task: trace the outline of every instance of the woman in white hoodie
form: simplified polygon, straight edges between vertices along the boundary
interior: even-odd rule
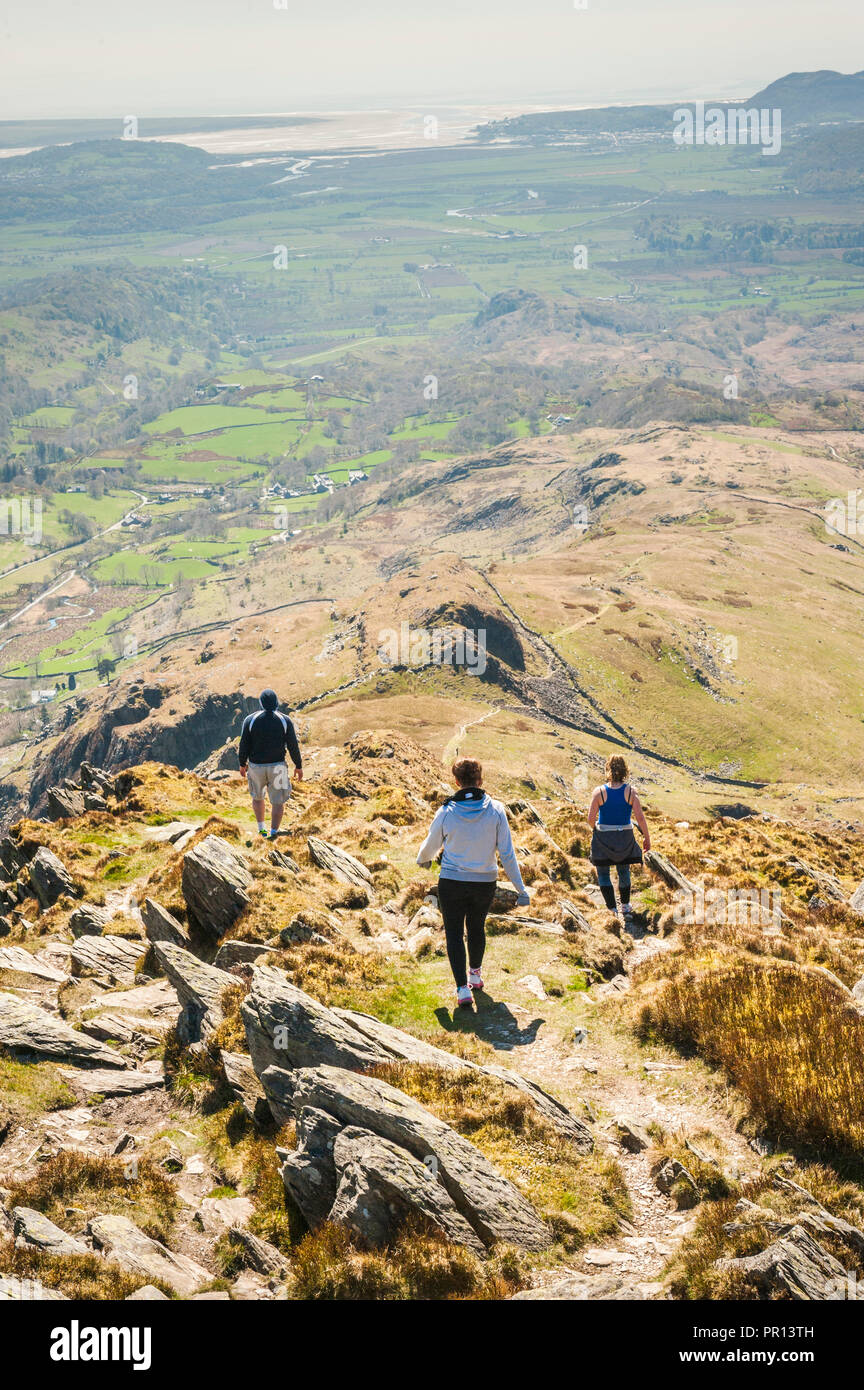
[[[498,877],[496,853],[519,896],[517,905],[526,906],[530,902],[515,855],[505,807],[482,790],[482,767],[478,761],[462,757],[453,764],[452,774],[459,790],[443,804],[434,817],[426,839],[417,856],[417,864],[427,868],[442,850],[438,900],[444,923],[448,958],[456,982],[458,1005],[470,1008],[473,1003],[472,990],[483,990],[481,969],[485,948],[485,921],[492,904]],[[466,969],[466,931],[468,948]]]

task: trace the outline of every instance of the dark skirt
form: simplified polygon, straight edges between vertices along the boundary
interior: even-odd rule
[[[596,825],[593,832],[589,857],[592,865],[605,867],[621,864],[635,864],[642,863],[643,857],[642,850],[637,842],[632,827],[606,830]]]

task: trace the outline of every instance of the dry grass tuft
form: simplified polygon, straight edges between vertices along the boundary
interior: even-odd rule
[[[119,1265],[95,1253],[83,1255],[51,1255],[33,1248],[16,1248],[13,1240],[0,1243],[0,1267],[5,1275],[39,1282],[47,1289],[59,1291],[74,1300],[124,1300],[146,1282],[153,1284],[168,1297],[175,1297],[173,1289],[161,1281],[130,1273]]]
[[[643,1039],[655,1035],[679,1047],[694,1048],[709,1062],[720,1067],[748,1099],[754,1115],[779,1137],[860,1158],[864,1142],[864,1093],[861,1089],[858,1062],[864,1043],[864,1020],[835,982],[820,972],[778,962],[756,961],[718,953],[719,959],[702,970],[686,969],[665,983],[642,1011],[638,1029]]]
[[[46,1160],[32,1177],[12,1186],[7,1205],[28,1207],[40,1211],[62,1228],[66,1228],[65,1209],[70,1205],[81,1209],[84,1214],[77,1217],[80,1223],[98,1214],[126,1215],[152,1238],[165,1242],[169,1239],[179,1204],[175,1188],[169,1179],[148,1156],[136,1156],[136,1165],[129,1177],[128,1156],[109,1158],[65,1149]]]
[[[503,1247],[486,1260],[417,1226],[404,1228],[388,1251],[363,1251],[343,1227],[327,1223],[301,1241],[292,1258],[292,1297],[299,1300],[320,1299],[331,1301],[493,1299],[506,1298],[523,1284],[518,1254]]]

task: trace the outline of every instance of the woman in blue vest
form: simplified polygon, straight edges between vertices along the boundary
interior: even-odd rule
[[[611,912],[616,913],[616,900],[612,880],[612,867],[616,867],[624,921],[632,918],[630,864],[642,862],[643,850],[638,847],[633,830],[634,820],[642,835],[644,852],[651,849],[650,832],[637,794],[628,781],[629,771],[624,757],[617,755],[608,759],[606,765],[607,782],[594,790],[587,821],[593,832],[589,858],[597,870],[598,882],[604,901]]]

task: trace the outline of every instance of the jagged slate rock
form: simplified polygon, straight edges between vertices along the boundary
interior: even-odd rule
[[[126,1297],[125,1301],[168,1301],[167,1296],[153,1285],[148,1284],[142,1286],[131,1294]]]
[[[114,794],[114,778],[101,769],[95,767],[88,762],[83,762],[80,767],[79,774],[82,787],[86,790],[97,790],[105,794]]]
[[[293,1067],[312,1066],[323,1063],[359,1069],[394,1060],[391,1052],[367,1038],[353,1026],[288,981],[283,972],[268,966],[255,966],[253,970],[252,985],[241,1006],[249,1050],[255,1069],[259,1076],[269,1067]]]
[[[165,1080],[163,1071],[142,1072],[129,1069],[123,1073],[98,1070],[92,1070],[71,1076],[73,1086],[90,1095],[102,1095],[107,1097],[136,1095],[148,1091],[164,1087]],[[71,1074],[63,1072],[67,1077]]]
[[[273,948],[265,943],[235,940],[229,940],[221,944],[214,958],[213,964],[215,968],[226,970],[237,964],[253,963],[260,957],[268,953]]]
[[[69,928],[75,938],[86,936],[100,936],[111,918],[111,911],[92,904],[82,904],[71,913],[68,922]]]
[[[74,1030],[59,1018],[38,1007],[11,994],[0,992],[0,1049],[5,1049],[15,1054],[31,1054],[84,1067],[127,1068],[127,1060],[114,1050]]]
[[[857,1227],[844,1220],[833,1215],[822,1208],[817,1211],[809,1211],[799,1214],[794,1220],[783,1224],[780,1233],[785,1236],[797,1226],[808,1231],[815,1239],[820,1236],[839,1237],[860,1257],[864,1254],[864,1233]]]
[[[94,977],[109,984],[134,984],[136,980],[136,967],[147,949],[143,942],[110,935],[96,936],[86,935],[77,939],[72,947],[71,958],[72,975],[76,977]]]
[[[334,1156],[334,1147],[342,1126],[338,1119],[313,1107],[305,1107],[299,1113],[297,1125],[297,1149],[285,1154],[280,1171],[286,1192],[290,1195],[313,1231],[329,1218],[337,1190],[337,1177]]]
[[[567,899],[560,899],[559,904],[562,925],[566,931],[591,932],[591,924],[580,908]]]
[[[530,1250],[548,1249],[553,1236],[523,1195],[467,1140],[404,1093],[380,1080],[327,1065],[301,1069],[295,1073],[294,1109],[297,1116],[307,1106],[323,1110],[346,1124],[368,1129],[408,1150],[422,1162],[435,1161],[437,1175],[461,1212],[487,1246],[500,1241]]]
[[[64,982],[69,978],[66,974],[35,958],[31,953],[20,947],[14,946],[0,947],[0,970],[11,970],[30,975],[56,983]]]
[[[83,793],[84,811],[109,811],[108,803],[102,795],[96,792],[87,790]]]
[[[270,1111],[277,1125],[281,1127],[292,1122],[294,1118],[294,1093],[295,1087],[294,1072],[278,1066],[269,1066],[260,1072],[260,1081],[266,1097]]]
[[[44,1287],[39,1279],[22,1279],[15,1276],[5,1276],[0,1273],[0,1302],[7,1301],[69,1301],[66,1295],[59,1291]]]
[[[864,977],[862,977],[853,987],[851,991],[853,997],[859,1004],[864,1004]]]
[[[859,915],[864,916],[864,881],[862,881],[849,899],[848,905],[850,909]]]
[[[270,851],[268,856],[269,862],[276,867],[281,868],[296,875],[300,872],[299,866],[292,856],[285,852],[275,848]]]
[[[62,895],[77,895],[78,891],[71,874],[61,860],[46,847],[41,846],[30,862],[29,870],[31,886],[42,908],[46,909],[55,903]]]
[[[402,1060],[437,1066],[452,1070],[468,1068],[477,1069],[475,1064],[417,1038],[374,1017],[351,1010],[335,1008],[331,1012],[351,1025],[372,1042],[379,1045],[390,1053],[390,1060]]]
[[[131,1026],[142,1032],[165,1033],[175,1026],[180,1012],[180,1006],[175,988],[166,980],[159,979],[137,987],[104,994],[96,1001],[92,1001],[84,1008],[88,1015],[87,1021],[95,1023],[114,1015],[120,1015]]]
[[[832,900],[846,903],[846,893],[839,881],[835,876],[814,867],[796,856],[791,856],[785,861],[788,867],[812,879],[817,885],[821,894]]]
[[[10,836],[4,836],[0,841],[0,864],[7,879],[15,879],[27,862],[26,856],[20,846]]]
[[[484,1244],[458,1210],[448,1192],[423,1163],[395,1144],[365,1129],[349,1126],[336,1137],[333,1153],[338,1179],[336,1198],[327,1219],[351,1228],[369,1246],[381,1246],[389,1243],[408,1216],[419,1215],[432,1224],[448,1239],[481,1254],[485,1252]]]
[[[785,1235],[756,1255],[717,1261],[715,1267],[741,1275],[767,1297],[783,1291],[796,1301],[826,1301],[837,1297],[837,1289],[848,1285],[848,1274],[837,1259],[826,1251],[801,1225],[796,1225]]]
[[[367,867],[352,855],[316,836],[309,836],[307,842],[311,858],[320,867],[329,872],[339,881],[353,885],[359,888],[368,888],[372,886],[372,876]]]
[[[249,903],[249,893],[253,880],[245,861],[224,839],[209,834],[205,839],[184,854],[181,887],[191,920],[217,937],[223,935]]]
[[[698,1202],[700,1196],[698,1186],[690,1171],[678,1160],[670,1157],[661,1167],[655,1175],[655,1184],[660,1191],[669,1197],[675,1184],[682,1184],[688,1189],[693,1199]]]
[[[267,1124],[271,1118],[271,1113],[267,1098],[248,1055],[232,1053],[222,1050],[220,1055],[227,1083],[249,1118],[258,1125]]]
[[[124,1268],[147,1279],[166,1283],[182,1295],[191,1295],[204,1284],[212,1281],[213,1275],[187,1256],[173,1252],[159,1242],[148,1237],[125,1216],[100,1215],[87,1222],[87,1231],[97,1249]]]
[[[625,1116],[616,1116],[612,1123],[612,1127],[621,1146],[631,1153],[638,1153],[650,1147],[650,1139],[643,1128]]]
[[[157,961],[177,993],[183,1006],[183,1010],[177,1030],[185,1042],[205,1041],[223,1020],[221,1001],[224,990],[229,986],[238,984],[236,977],[204,963],[187,951],[169,941],[153,942],[153,951]]]
[[[81,1031],[91,1037],[107,1042],[131,1046],[137,1049],[144,1049],[154,1046],[158,1040],[155,1035],[146,1033],[143,1028],[137,1027],[127,1019],[115,1014],[103,1013],[81,1022],[79,1026]]]
[[[63,1231],[39,1211],[23,1207],[16,1207],[12,1209],[13,1233],[17,1248],[31,1247],[55,1255],[90,1254],[88,1246]]]
[[[167,941],[188,950],[190,943],[189,935],[184,925],[156,901],[148,897],[141,903],[140,912],[147,939],[152,943],[159,941]]]
[[[689,880],[667,859],[657,851],[649,850],[644,854],[643,861],[646,867],[657,873],[662,880],[671,888],[692,894],[697,891],[696,886]]]
[[[56,786],[48,788],[46,795],[47,801],[47,811],[49,819],[53,821],[66,818],[72,818],[82,815],[85,809],[84,793],[76,789],[68,789]]]
[[[480,1068],[482,1074],[493,1076],[519,1091],[531,1100],[536,1108],[561,1136],[569,1140],[580,1153],[587,1154],[594,1150],[594,1139],[588,1126],[574,1115],[559,1101],[534,1082],[504,1067],[493,1065]]]
[[[227,1232],[229,1242],[242,1251],[248,1267],[263,1275],[281,1277],[288,1271],[288,1262],[278,1249],[269,1242],[256,1236],[242,1226],[233,1226]]]
[[[542,818],[530,802],[520,798],[507,803],[507,810],[515,816],[525,813],[528,820],[545,830],[546,826]]]
[[[285,927],[279,932],[279,943],[285,946],[309,943],[326,945],[331,941],[341,938],[345,940],[344,935],[335,924],[320,922],[315,926],[304,920],[303,915],[298,915]]]

